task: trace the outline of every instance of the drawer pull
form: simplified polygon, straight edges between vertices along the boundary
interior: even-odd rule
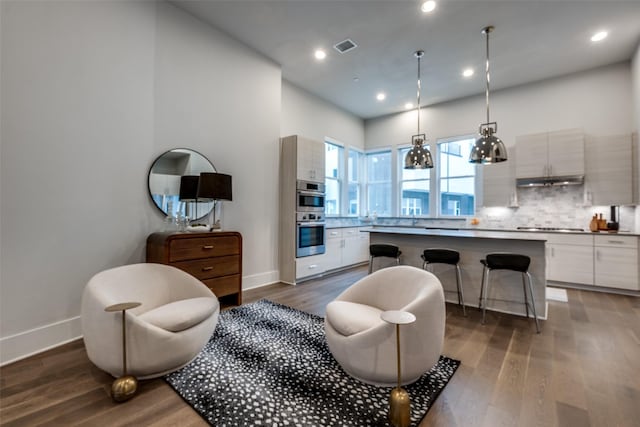
[[[203,250],[209,250],[213,249],[213,245],[205,245],[201,248],[203,248]]]
[[[211,266],[207,266],[209,267],[204,267],[203,266],[202,271],[209,271],[213,270],[213,267]]]
[[[318,267],[318,265],[312,264],[313,265],[309,265],[308,268],[310,269],[314,269]]]
[[[616,240],[608,240],[607,242],[611,244],[622,244],[626,243],[624,241]]]

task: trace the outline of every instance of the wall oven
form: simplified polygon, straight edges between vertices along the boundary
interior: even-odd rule
[[[296,257],[302,257],[321,254],[325,253],[325,241],[326,243],[324,214],[298,213],[296,225]]]
[[[325,208],[325,185],[321,183],[317,183],[304,181],[297,181],[296,204],[296,212],[324,212]]]

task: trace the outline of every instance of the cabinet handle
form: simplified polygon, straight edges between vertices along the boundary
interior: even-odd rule
[[[552,247],[551,250],[551,256],[554,257],[555,257],[555,248]]]
[[[208,267],[204,267],[203,266],[202,271],[208,271],[213,270],[213,267],[211,266],[206,266]]]
[[[601,259],[600,255],[600,251],[598,250],[596,250],[595,253],[596,261],[600,261]]]
[[[314,265],[310,265],[309,264],[308,269],[314,269],[318,267],[318,265],[312,264]]]
[[[204,250],[209,250],[213,249],[214,246],[212,245],[205,245],[201,248]]]
[[[337,236],[338,234],[338,232],[331,232],[330,235],[333,236]]]
[[[622,244],[626,243],[624,241],[616,240],[607,240],[607,243],[614,244]]]

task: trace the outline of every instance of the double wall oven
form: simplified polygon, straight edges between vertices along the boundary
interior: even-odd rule
[[[303,257],[325,253],[325,219],[324,215],[325,205],[325,187],[323,183],[303,181],[298,181],[296,195],[296,257]]]

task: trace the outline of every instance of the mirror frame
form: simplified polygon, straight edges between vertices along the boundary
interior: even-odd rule
[[[179,147],[165,151],[156,157],[149,168],[147,176],[147,190],[152,203],[164,216],[173,216],[159,204],[154,197],[151,180],[154,167],[166,156],[171,153],[183,151],[187,154],[200,156],[202,161],[208,163],[211,169],[200,168],[184,175],[199,175],[203,172],[216,172],[215,166],[208,158],[198,151],[189,148]],[[195,217],[189,216],[190,221],[201,220],[209,215],[214,207],[214,202],[196,202],[196,213]],[[176,211],[184,215],[186,212],[186,207],[183,211],[183,206],[179,206]],[[204,214],[200,214],[200,209],[203,205],[207,205],[207,209],[203,210]],[[166,174],[178,177],[185,176],[183,175]],[[179,196],[179,194],[169,196]]]

